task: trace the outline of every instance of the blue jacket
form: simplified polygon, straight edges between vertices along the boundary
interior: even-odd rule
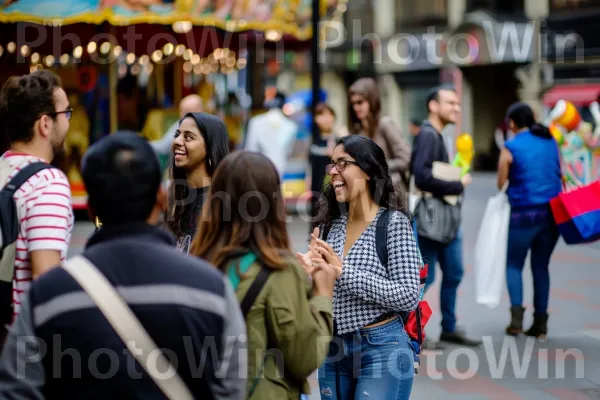
[[[512,208],[527,207],[542,205],[547,205],[551,199],[557,196],[562,189],[560,159],[556,142],[552,138],[548,139],[536,136],[529,131],[524,131],[505,143],[506,148],[511,152],[513,159],[509,175],[509,185],[507,193]]]
[[[205,262],[178,252],[172,236],[152,226],[140,223],[117,226],[104,226],[89,239],[84,254],[118,290],[157,345],[177,367],[177,371],[196,399],[244,399],[246,388],[245,372],[247,368],[245,359],[240,362],[235,355],[243,353],[245,339],[235,340],[246,334],[242,315],[235,294],[220,271]],[[6,342],[0,361],[0,398],[23,399],[165,399],[164,395],[141,366],[137,363],[120,338],[87,294],[63,268],[55,268],[34,281]],[[227,366],[222,376],[214,369],[222,365],[224,359]],[[39,358],[31,358],[40,344],[44,350]],[[233,345],[233,357],[226,356],[228,345]],[[28,336],[30,341],[24,347],[23,342]]]

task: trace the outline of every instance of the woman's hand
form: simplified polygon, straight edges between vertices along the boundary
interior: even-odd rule
[[[296,257],[306,271],[307,275],[312,276],[313,272],[314,272],[316,267],[312,259],[316,258],[320,258],[320,256],[315,249],[319,235],[319,229],[320,228],[316,227],[311,234],[311,239],[307,253],[296,253]]]
[[[324,241],[320,239],[316,239],[317,246],[313,247],[313,251],[320,255],[323,260],[328,264],[332,266],[337,272],[338,279],[341,274],[343,267],[343,263],[340,257],[335,252],[331,247],[331,246]],[[314,263],[319,258],[315,258],[311,260]]]
[[[313,274],[313,288],[315,296],[326,296],[333,299],[333,295],[335,283],[338,278],[341,271],[338,272],[335,267],[328,263],[322,258],[314,258],[313,263],[315,266]]]

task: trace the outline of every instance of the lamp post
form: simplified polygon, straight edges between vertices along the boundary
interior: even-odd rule
[[[312,90],[311,108],[312,132],[312,144],[318,144],[320,140],[320,133],[315,118],[315,110],[319,101],[320,93],[320,76],[319,53],[320,31],[319,27],[320,17],[320,0],[312,0],[312,26],[311,49],[311,68]],[[316,216],[315,211],[316,205],[318,201],[318,197],[312,195],[310,204],[311,210],[311,214],[314,218]],[[308,156],[311,161],[311,182],[315,174],[316,166],[315,157]],[[312,187],[315,187],[314,181],[312,185]]]

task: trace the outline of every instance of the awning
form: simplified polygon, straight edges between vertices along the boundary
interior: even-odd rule
[[[564,84],[555,86],[543,95],[543,104],[552,107],[560,100],[564,100],[572,102],[575,106],[586,106],[597,100],[600,93],[600,84]]]

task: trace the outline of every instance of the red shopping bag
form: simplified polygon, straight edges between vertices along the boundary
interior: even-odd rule
[[[579,244],[592,242],[600,239],[600,181],[596,181],[586,186],[581,187],[568,192],[564,192],[555,198],[551,200],[550,204],[554,218],[560,233],[567,244]]]

